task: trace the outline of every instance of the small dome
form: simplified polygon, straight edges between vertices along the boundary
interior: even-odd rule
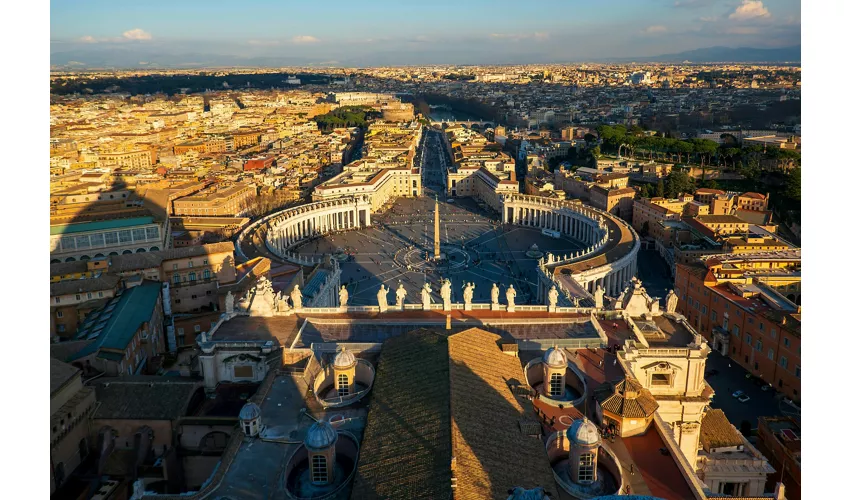
[[[336,430],[327,422],[322,420],[315,423],[308,429],[304,443],[307,448],[315,450],[325,449],[335,444],[338,436]]]
[[[598,429],[587,417],[574,421],[568,431],[567,436],[571,444],[590,445],[596,445],[600,440]]]
[[[334,368],[348,368],[352,366],[356,363],[356,359],[354,355],[349,351],[344,349],[338,352],[334,358],[333,363]]]
[[[259,406],[252,402],[248,402],[248,403],[244,405],[240,411],[239,416],[240,420],[247,421],[256,419],[260,417],[261,413]]]
[[[546,350],[543,356],[543,362],[550,366],[561,367],[566,366],[567,362],[567,357],[565,351],[561,348],[554,348],[554,347]]]

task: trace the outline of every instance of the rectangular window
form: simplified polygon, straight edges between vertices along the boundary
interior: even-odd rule
[[[196,325],[198,324],[194,325],[194,331],[196,332],[200,332],[201,330],[201,329],[200,325]]]
[[[770,332],[771,338],[776,338],[776,330],[773,328],[771,328],[771,334]]]
[[[90,235],[91,245],[91,246],[96,247],[100,247],[104,246],[104,234],[102,233],[98,233]]]
[[[739,336],[739,328],[737,325],[733,325],[733,333],[735,336]]]
[[[203,265],[208,265],[208,259],[204,259],[203,261]]]
[[[748,324],[753,324],[753,319],[752,317],[748,317],[747,320]]]
[[[752,339],[750,334],[746,334],[745,339],[745,341],[747,345],[751,345],[751,339]]]
[[[756,350],[760,352],[762,351],[762,341],[760,338],[756,343]]]
[[[63,250],[73,250],[76,248],[75,245],[75,238],[71,236],[66,236],[68,237],[63,237],[60,239],[61,245]]]
[[[93,297],[91,293],[89,293],[91,292],[87,293],[87,299],[92,299]]]
[[[114,232],[108,232],[104,234],[104,236],[105,244],[109,246],[118,244],[118,233]]]
[[[780,366],[783,368],[787,369],[787,359],[785,356],[781,356],[779,362]]]
[[[80,299],[81,301],[81,295],[77,294],[75,296],[75,300],[79,301]]]
[[[655,373],[651,375],[651,386],[671,386],[671,375],[668,373],[659,374]]]
[[[736,312],[736,316],[740,317],[741,315],[740,310],[738,309],[736,309],[735,314]]]
[[[98,297],[101,298],[103,297],[103,292],[98,292]]]
[[[711,321],[715,321],[717,320],[717,316],[716,311],[712,311],[711,314]]]
[[[77,236],[75,240],[77,248],[80,249],[85,249],[90,247],[90,243],[88,235],[84,235],[86,236]]]
[[[131,234],[131,230],[119,230],[118,233],[120,240],[121,243],[128,243],[132,242]]]
[[[139,229],[134,229],[132,230],[132,234],[134,241],[143,241],[146,239],[144,227]]]
[[[174,263],[172,268],[173,270],[177,270],[178,268],[178,264]]]
[[[798,379],[801,378],[801,369],[799,365],[798,364],[795,368],[795,375]]]
[[[768,352],[768,358],[769,360],[773,360],[774,358],[774,353],[773,349],[769,349]]]
[[[790,339],[788,337],[784,337],[784,346],[787,348],[791,347],[790,346]]]
[[[764,324],[761,322],[759,322],[759,330],[762,331],[764,330]]]
[[[189,261],[188,266],[189,268],[193,268],[193,262],[191,261]]]
[[[60,303],[61,299],[60,297],[55,297],[55,301],[56,303]]]
[[[61,332],[65,332],[65,330],[66,328],[64,324],[59,324],[57,328],[58,331]]]
[[[184,335],[184,328],[178,328],[178,335]]]
[[[707,309],[705,305],[703,305],[701,309],[702,313],[703,314],[707,314]]]
[[[151,240],[154,239],[158,239],[159,237],[159,232],[157,227],[147,227],[145,230],[147,239]]]

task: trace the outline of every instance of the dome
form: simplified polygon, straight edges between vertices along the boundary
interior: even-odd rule
[[[564,350],[560,348],[550,348],[546,350],[543,356],[543,362],[550,366],[555,366],[557,367],[566,366],[567,362],[567,358],[566,354]]]
[[[247,421],[256,419],[260,417],[261,413],[259,406],[252,402],[248,402],[248,403],[244,405],[240,411],[239,416],[240,420]]]
[[[590,445],[596,445],[600,440],[598,429],[587,417],[574,421],[568,431],[567,436],[571,444]]]
[[[344,349],[338,352],[334,358],[333,363],[334,368],[348,368],[352,366],[356,363],[356,359],[354,355],[349,351]]]
[[[316,421],[308,430],[304,443],[307,448],[315,450],[325,449],[335,444],[338,436],[336,431],[327,421]]]

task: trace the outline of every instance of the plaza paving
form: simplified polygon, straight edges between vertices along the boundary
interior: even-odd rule
[[[407,302],[420,303],[419,293],[426,279],[431,284],[434,303],[441,302],[438,295],[440,278],[449,278],[452,283],[453,302],[462,302],[462,287],[465,282],[475,282],[474,302],[489,303],[491,284],[496,282],[502,291],[499,299],[505,304],[504,291],[512,283],[517,290],[516,304],[536,303],[536,259],[525,254],[535,243],[541,252],[562,255],[579,249],[577,241],[562,238],[556,239],[545,236],[537,229],[501,225],[496,214],[478,206],[472,198],[458,198],[451,203],[439,200],[441,254],[453,261],[468,260],[468,266],[450,271],[437,271],[416,267],[434,252],[434,197],[422,196],[417,198],[402,198],[382,214],[374,215],[372,219],[373,227],[323,236],[300,244],[294,250],[301,255],[314,256],[343,253],[350,254],[349,260],[341,264],[341,282],[349,288],[349,305],[377,305],[376,295],[381,283],[391,289],[390,300],[394,304],[396,287],[402,282],[408,293]]]

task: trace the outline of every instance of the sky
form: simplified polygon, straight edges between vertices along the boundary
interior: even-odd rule
[[[141,2],[106,0],[51,0],[51,64],[98,64],[113,60],[112,65],[199,65],[242,61],[275,65],[318,64],[348,66],[439,64],[500,64],[591,61],[612,58],[645,57],[713,46],[774,48],[800,45],[800,0],[527,0],[522,2],[493,0],[432,0],[425,2],[406,0],[309,1],[301,0],[148,0]]]

